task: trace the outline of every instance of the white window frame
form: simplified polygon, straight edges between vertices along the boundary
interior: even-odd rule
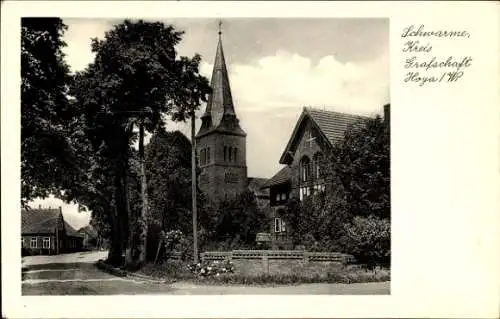
[[[274,221],[274,227],[275,233],[279,233],[282,232],[282,227],[281,229],[282,224],[281,222],[281,218],[275,218]]]
[[[308,186],[301,186],[299,190],[300,201],[301,200],[302,201],[305,197],[310,196],[310,187]]]
[[[30,248],[37,248],[37,237],[31,237],[30,242]],[[33,244],[34,242],[34,246]]]
[[[50,245],[50,237],[43,237],[42,246],[42,248],[46,249],[50,249],[51,248]],[[47,245],[45,244],[48,243]]]

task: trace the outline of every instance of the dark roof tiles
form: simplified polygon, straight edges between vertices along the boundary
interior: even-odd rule
[[[23,209],[21,212],[21,233],[23,234],[46,233],[55,233],[56,225],[61,212],[60,209],[33,209],[27,210]]]
[[[262,186],[262,188],[268,188],[275,185],[283,184],[291,180],[291,169],[289,166],[285,166],[272,177],[265,182]]]
[[[310,116],[314,122],[315,122],[332,145],[343,139],[345,131],[352,125],[355,125],[370,118],[369,117],[324,110],[308,107],[304,109]]]

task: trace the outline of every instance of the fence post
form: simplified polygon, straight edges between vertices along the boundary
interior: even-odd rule
[[[262,263],[263,269],[268,275],[269,273],[269,265],[268,252],[266,251],[264,251],[262,255]]]
[[[304,263],[307,263],[305,264],[309,263],[309,253],[305,251],[303,253],[303,259]]]

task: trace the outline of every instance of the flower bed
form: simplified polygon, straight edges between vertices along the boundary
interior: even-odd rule
[[[225,274],[234,273],[234,264],[230,260],[226,260],[220,261],[216,260],[214,261],[207,261],[196,264],[191,264],[187,266],[188,270],[197,276],[206,277],[220,276]]]

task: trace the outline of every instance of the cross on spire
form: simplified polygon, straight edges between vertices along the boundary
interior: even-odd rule
[[[220,20],[219,19],[218,28],[218,33],[220,37],[222,33],[221,29],[222,25],[222,21]]]

